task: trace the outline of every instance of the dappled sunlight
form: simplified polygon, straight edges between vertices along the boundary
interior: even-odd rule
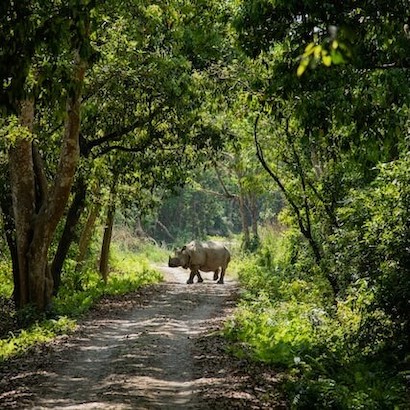
[[[158,285],[161,291],[155,294],[150,303],[115,317],[99,318],[83,323],[82,330],[68,351],[64,351],[57,355],[55,364],[52,369],[36,374],[40,384],[32,387],[31,396],[27,400],[33,408],[95,409],[104,408],[126,409],[185,408],[204,408],[194,406],[194,399],[197,392],[204,386],[224,383],[223,374],[218,377],[197,374],[193,367],[194,352],[192,352],[193,342],[197,336],[206,331],[213,318],[221,314],[227,299],[236,288],[236,283],[228,280],[225,285],[218,285],[205,275],[205,283],[186,285],[187,272],[183,270],[164,268],[165,274],[165,282]]]

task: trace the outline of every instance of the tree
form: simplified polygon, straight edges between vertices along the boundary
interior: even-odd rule
[[[280,188],[286,198],[297,225],[309,244],[317,262],[324,268],[329,263],[321,261],[332,257],[325,252],[327,238],[338,230],[343,222],[340,218],[339,210],[349,194],[349,189],[363,187],[375,178],[377,163],[396,160],[405,140],[406,126],[402,115],[406,106],[409,62],[408,53],[409,44],[402,26],[403,16],[408,14],[407,6],[401,1],[394,4],[370,1],[362,4],[327,1],[318,7],[310,2],[276,2],[257,0],[241,3],[235,22],[239,41],[245,53],[252,58],[248,61],[250,74],[246,81],[256,117],[254,134],[258,155],[265,169]],[[325,273],[337,294],[340,287],[335,271]],[[313,69],[299,78],[296,74],[301,62]],[[401,89],[397,84],[407,84]]]
[[[52,5],[42,5],[29,2],[6,2],[2,16],[2,36],[7,39],[1,56],[12,63],[2,64],[2,89],[1,95],[2,109],[8,115],[2,125],[6,127],[9,143],[10,188],[13,202],[13,218],[15,233],[15,267],[15,300],[18,308],[32,303],[40,312],[44,310],[50,302],[52,290],[52,280],[48,264],[48,251],[56,228],[63,215],[69,196],[79,156],[79,143],[81,92],[89,56],[90,13],[93,8],[93,2],[80,2],[59,8]],[[34,137],[36,108],[41,89],[44,72],[51,75],[52,71],[47,72],[47,58],[56,62],[59,56],[67,56],[67,65],[64,71],[67,81],[64,91],[66,96],[64,128],[60,141],[59,159],[53,180],[50,187],[39,148]],[[18,121],[14,120],[11,114],[17,115]],[[61,33],[53,37],[56,32]]]
[[[96,47],[99,53],[99,59],[91,70],[85,93],[87,97],[83,105],[83,120],[80,138],[80,152],[84,162],[90,164],[98,160],[109,170],[103,178],[107,179],[115,171],[110,164],[115,164],[121,171],[118,177],[120,187],[114,201],[130,203],[124,188],[129,184],[140,187],[140,192],[132,192],[141,212],[151,207],[147,203],[156,201],[152,190],[165,190],[175,185],[182,185],[185,178],[184,170],[192,166],[211,145],[216,148],[219,143],[214,134],[206,132],[200,117],[204,84],[198,69],[193,69],[194,64],[203,67],[209,57],[208,51],[215,55],[217,48],[209,44],[201,50],[196,50],[191,37],[203,25],[209,23],[210,15],[198,4],[198,14],[190,4],[180,10],[175,9],[172,3],[153,5],[137,2],[134,9],[124,8],[120,5],[110,10],[109,16],[102,14],[103,29],[96,31]],[[76,219],[68,220],[59,244],[68,244],[74,239],[74,225],[78,222],[81,209],[72,209],[81,206],[74,195],[68,216],[75,215]],[[63,253],[55,255],[60,261],[64,259],[68,250],[67,246],[59,246],[58,250],[65,249]],[[110,240],[105,242],[105,251],[101,261],[106,260]],[[61,275],[62,264],[53,264],[57,269],[55,277]],[[195,50],[197,59],[202,52],[201,62],[191,60]],[[92,167],[86,164],[83,169]],[[194,25],[193,19],[198,19]],[[189,41],[189,47],[184,43]]]
[[[154,185],[182,184],[184,167],[189,167],[206,148],[208,138],[197,125],[202,80],[199,71],[216,59],[220,52],[219,41],[225,26],[215,16],[224,14],[224,8],[214,1],[205,7],[200,3],[182,2],[106,2],[97,8],[94,1],[78,0],[69,4],[7,1],[1,4],[0,31],[2,39],[0,68],[1,82],[0,107],[3,114],[1,129],[8,139],[2,148],[9,151],[10,176],[5,172],[2,183],[6,193],[2,199],[2,210],[12,257],[15,282],[15,298],[17,307],[33,304],[42,312],[50,302],[51,290],[58,291],[62,267],[84,206],[91,163],[108,154],[136,161],[123,173],[143,175],[150,173],[158,177]],[[66,223],[50,270],[48,264],[50,244],[56,240],[56,229],[66,215]],[[73,185],[80,156],[84,166]],[[64,214],[72,186],[74,190],[69,210]],[[204,26],[213,27],[206,36],[200,33]],[[141,189],[147,196],[150,189]]]

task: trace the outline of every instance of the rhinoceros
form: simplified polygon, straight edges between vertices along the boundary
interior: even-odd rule
[[[190,275],[187,284],[192,284],[195,276],[198,276],[198,282],[204,282],[199,271],[210,272],[214,272],[213,280],[218,280],[217,284],[224,284],[224,277],[226,269],[230,260],[230,252],[225,246],[219,243],[212,241],[201,242],[197,241],[192,241],[186,245],[180,250],[175,252],[174,257],[169,257],[169,267],[177,267],[181,266],[185,269],[190,269]]]

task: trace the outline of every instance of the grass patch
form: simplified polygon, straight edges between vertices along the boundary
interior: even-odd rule
[[[34,314],[33,310],[29,308],[16,312],[11,309],[7,310],[8,318],[1,318],[2,321],[16,324],[20,323],[20,328],[14,324],[13,330],[7,332],[0,341],[0,362],[23,353],[36,344],[48,342],[60,335],[72,332],[76,326],[76,319],[85,313],[105,295],[121,295],[133,292],[145,285],[156,283],[162,281],[162,275],[151,264],[151,260],[155,262],[165,254],[163,250],[156,251],[151,245],[143,248],[143,252],[135,253],[114,244],[111,249],[110,264],[111,270],[106,284],[102,281],[98,272],[94,269],[90,268],[91,264],[87,263],[88,268],[78,272],[75,268],[74,260],[67,260],[62,278],[62,284],[58,294],[53,300],[51,312],[53,319],[40,318]],[[3,262],[0,266],[0,279],[5,279],[0,286],[1,296],[4,301],[11,296],[13,285],[11,281],[11,268]],[[27,322],[31,325],[24,326]]]
[[[137,290],[144,285],[160,282],[162,279],[162,274],[155,269],[146,255],[154,255],[153,251],[149,249],[144,253],[136,253],[126,250],[113,243],[111,250],[110,261],[110,271],[106,285],[101,279],[99,273],[92,269],[80,272],[77,272],[73,269],[65,274],[63,285],[54,301],[54,308],[58,315],[67,315],[72,317],[76,317],[86,312],[104,295],[120,295],[132,292]]]
[[[111,264],[111,269],[115,271],[126,272],[130,273],[135,272],[140,272],[142,268],[146,267],[153,263],[168,263],[169,250],[149,243],[139,243],[141,244],[131,249],[122,247],[118,244],[113,244],[110,260]]]
[[[14,356],[24,353],[36,344],[49,342],[59,335],[70,333],[76,328],[76,321],[67,317],[59,317],[61,318],[38,322],[26,329],[22,329],[15,334],[11,333],[8,338],[0,340],[0,362],[8,359]]]

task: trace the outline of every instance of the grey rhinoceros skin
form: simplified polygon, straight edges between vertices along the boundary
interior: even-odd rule
[[[198,276],[198,282],[204,282],[199,271],[208,272],[214,272],[214,280],[218,280],[217,284],[224,284],[224,275],[231,258],[229,250],[222,244],[217,242],[211,241],[199,242],[201,241],[193,241],[183,246],[181,250],[176,251],[174,256],[169,258],[169,267],[178,267],[182,266],[185,269],[190,269],[190,275],[187,283],[192,284],[195,276]]]

